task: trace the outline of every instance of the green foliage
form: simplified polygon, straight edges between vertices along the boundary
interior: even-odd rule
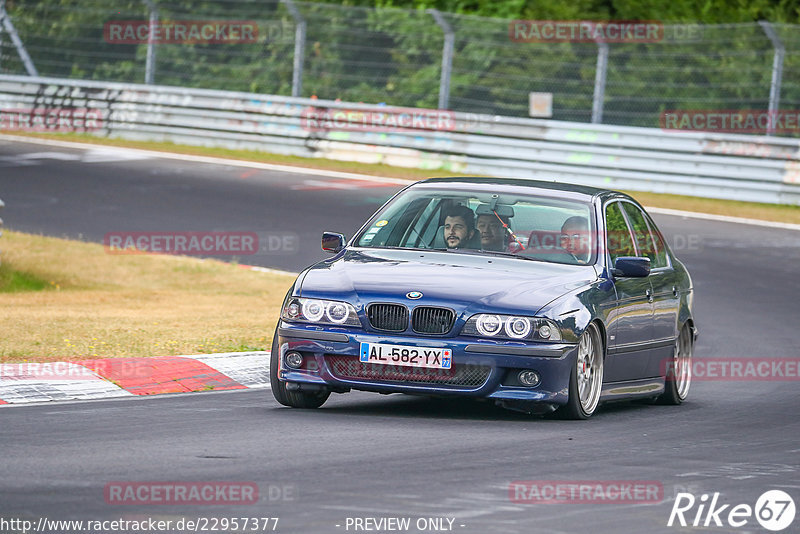
[[[333,0],[321,3],[295,2],[306,23],[302,96],[417,107],[438,107],[444,33],[425,9],[438,8],[456,31],[449,107],[462,111],[527,116],[529,92],[553,92],[554,119],[582,121],[590,120],[597,56],[596,43],[516,43],[508,36],[511,19],[561,20],[652,20],[687,25],[668,28],[664,42],[645,44],[610,44],[603,122],[657,127],[660,113],[669,109],[764,109],[769,95],[773,47],[756,21],[765,19],[778,23],[800,23],[800,0],[577,0],[569,2],[546,0]],[[154,0],[160,20],[255,20],[260,33],[256,43],[220,44],[161,44],[156,46],[155,81],[161,84],[287,95],[291,94],[296,24],[285,4],[275,0]],[[8,0],[6,6],[41,75],[140,83],[144,82],[147,45],[107,43],[103,36],[103,24],[113,20],[146,20],[149,11],[142,0]],[[784,110],[800,107],[800,34],[796,25],[774,25],[787,49],[781,100]],[[0,72],[25,72],[6,38],[0,50]],[[701,28],[698,23],[727,25]]]
[[[657,20],[667,23],[690,23],[719,24],[749,22],[764,20],[786,23],[800,23],[800,3],[796,0],[672,0],[668,2],[661,0],[573,0],[569,2],[555,2],[550,0],[329,0],[322,0],[335,4],[354,6],[374,6],[413,9],[437,8],[441,11],[507,19],[568,20]]]

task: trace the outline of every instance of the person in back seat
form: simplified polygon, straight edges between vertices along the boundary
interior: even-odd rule
[[[582,264],[587,262],[591,254],[590,246],[591,242],[591,238],[588,228],[588,222],[585,218],[578,216],[574,216],[567,219],[563,224],[561,230],[560,243],[560,247],[571,254]]]
[[[480,234],[482,250],[497,251],[503,251],[506,249],[508,242],[506,231],[503,226],[503,223],[508,224],[508,220],[502,220],[493,214],[482,214],[477,217],[476,230]]]

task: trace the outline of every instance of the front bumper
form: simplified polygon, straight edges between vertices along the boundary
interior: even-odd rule
[[[449,337],[396,335],[367,332],[362,330],[289,323],[281,321],[277,333],[280,366],[278,372],[278,379],[299,385],[320,386],[336,391],[352,389],[385,393],[396,392],[439,396],[456,395],[492,399],[497,401],[543,403],[558,405],[567,403],[570,372],[576,363],[577,344],[565,344],[494,341],[469,337]],[[436,382],[421,369],[391,366],[394,371],[384,371],[388,366],[359,363],[359,354],[361,342],[411,346],[426,348],[448,348],[452,350],[454,376],[444,383]],[[536,370],[542,379],[536,387],[523,386],[514,379],[520,370]],[[305,357],[302,369],[289,369],[284,362],[284,356],[289,350],[299,352]],[[363,372],[366,366],[381,373]]]

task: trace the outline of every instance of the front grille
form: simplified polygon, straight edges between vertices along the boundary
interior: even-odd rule
[[[406,330],[408,325],[408,310],[405,306],[396,304],[371,304],[367,309],[367,316],[372,327],[379,330],[395,332],[401,332]]]
[[[359,357],[332,355],[325,355],[326,363],[332,375],[337,378],[385,382],[403,382],[470,387],[476,388],[484,384],[488,378],[491,370],[489,366],[466,364],[455,365],[450,369],[442,369],[420,368],[395,365],[385,365],[360,362]]]
[[[414,332],[426,334],[446,334],[451,330],[456,316],[452,310],[445,308],[419,306],[413,309],[412,320],[412,328]]]

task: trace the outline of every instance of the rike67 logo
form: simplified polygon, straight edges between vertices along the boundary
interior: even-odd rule
[[[782,490],[768,490],[757,499],[754,508],[748,504],[741,504],[733,505],[720,503],[720,495],[717,491],[713,495],[703,494],[698,500],[693,494],[682,492],[677,494],[667,525],[670,527],[675,526],[712,527],[710,526],[740,528],[747,525],[754,526],[752,522],[753,517],[764,529],[775,532],[783,531],[793,524],[796,511],[795,504],[791,496]]]

